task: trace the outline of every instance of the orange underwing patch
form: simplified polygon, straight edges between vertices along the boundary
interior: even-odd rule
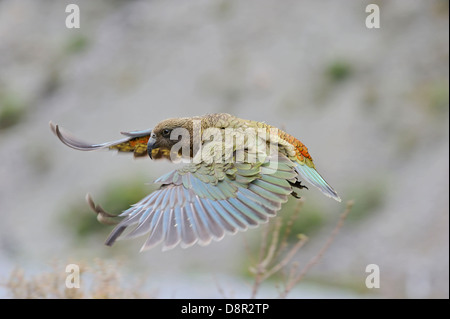
[[[303,161],[303,157],[305,157],[311,160],[312,160],[307,148],[304,144],[294,137],[282,131],[279,132],[279,137],[288,142],[294,146],[297,152],[297,158],[301,161]]]

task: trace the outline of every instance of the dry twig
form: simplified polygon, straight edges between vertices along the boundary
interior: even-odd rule
[[[308,237],[302,234],[298,234],[298,240],[288,251],[288,237],[291,233],[292,227],[301,209],[303,202],[299,202],[293,214],[287,222],[283,234],[279,234],[283,225],[281,217],[277,217],[274,223],[266,226],[262,233],[258,259],[255,267],[250,267],[250,271],[254,274],[254,282],[252,287],[251,298],[255,298],[262,283],[270,277],[286,268],[290,265],[290,268],[285,285],[279,296],[281,298],[285,298],[295,285],[299,283],[310,269],[317,264],[334,240],[337,234],[343,225],[344,221],[349,213],[354,201],[349,201],[345,210],[341,215],[336,226],[331,233],[324,245],[314,257],[298,272],[299,266],[297,262],[292,262],[297,253],[305,244],[308,240]],[[269,233],[272,233],[269,246]],[[281,243],[279,237],[282,236]]]

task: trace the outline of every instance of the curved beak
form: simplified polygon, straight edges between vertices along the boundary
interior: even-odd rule
[[[155,146],[156,142],[156,139],[152,137],[150,137],[147,144],[147,152],[150,158],[153,159],[152,156],[152,150],[157,147]]]

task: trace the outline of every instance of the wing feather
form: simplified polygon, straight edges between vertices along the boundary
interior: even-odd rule
[[[221,240],[226,234],[234,234],[238,231],[244,231],[267,221],[276,214],[293,190],[291,182],[297,177],[296,164],[287,160],[281,153],[278,169],[268,165],[271,163],[244,164],[226,163],[228,164],[212,163],[188,164],[181,168],[164,175],[156,181],[162,184],[161,188],[144,198],[122,214],[125,218],[114,229],[106,243],[111,246],[118,237],[130,238],[147,234],[147,238],[141,250],[149,249],[161,243],[164,251],[179,245],[184,248],[195,244],[206,245],[213,241]],[[121,236],[126,227],[134,228],[127,234]]]
[[[300,176],[301,176],[308,182],[319,189],[323,194],[329,197],[334,199],[339,202],[341,202],[340,198],[336,191],[330,186],[316,170],[315,168],[310,167],[305,164],[297,163],[296,170]]]
[[[136,157],[147,156],[147,145],[152,129],[147,130],[128,132],[120,132],[127,137],[114,141],[97,144],[94,144],[82,141],[72,135],[70,132],[64,131],[57,125],[51,122],[49,124],[52,131],[64,144],[72,148],[83,151],[91,151],[101,149],[115,149],[121,152],[133,152],[135,158]]]

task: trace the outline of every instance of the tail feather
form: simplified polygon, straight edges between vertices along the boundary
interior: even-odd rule
[[[325,195],[336,200],[336,201],[341,202],[341,200],[337,193],[323,178],[315,169],[310,167],[305,164],[304,165],[298,164],[296,167],[296,171],[309,183],[316,187]]]

